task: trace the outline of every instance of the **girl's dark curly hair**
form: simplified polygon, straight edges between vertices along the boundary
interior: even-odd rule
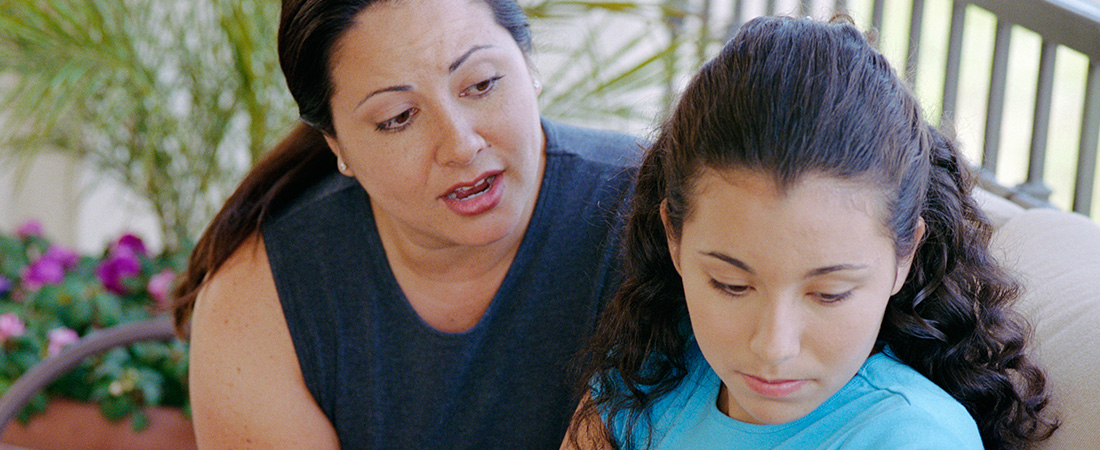
[[[849,23],[771,17],[752,20],[693,79],[641,165],[626,235],[626,279],[581,360],[587,371],[581,383],[592,396],[580,406],[571,434],[575,440],[587,435],[618,448],[647,447],[633,441],[634,428],[645,425],[645,411],[655,400],[676,387],[686,372],[683,354],[690,335],[682,282],[672,263],[659,206],[665,201],[671,230],[677,238],[691,210],[692,179],[703,169],[743,168],[771,174],[782,190],[811,173],[869,183],[885,192],[884,224],[892,233],[898,258],[916,251],[911,272],[902,289],[889,300],[879,337],[900,359],[956,398],[974,416],[987,449],[1017,449],[1051,436],[1058,422],[1043,413],[1049,398],[1043,373],[1025,355],[1030,326],[1009,308],[1020,288],[989,253],[991,226],[970,195],[972,175],[951,139],[925,122],[918,102],[880,53]],[[922,217],[927,229],[919,243],[915,232]],[[603,427],[593,427],[595,417],[604,417]]]

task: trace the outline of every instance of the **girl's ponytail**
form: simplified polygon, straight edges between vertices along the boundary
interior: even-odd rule
[[[910,279],[899,293],[892,298],[886,312],[882,337],[900,359],[937,384],[963,404],[977,421],[986,449],[1021,448],[1049,437],[1057,427],[1057,422],[1041,414],[1049,399],[1044,375],[1026,356],[1025,345],[1030,335],[1030,328],[1024,319],[1013,312],[1010,306],[1020,293],[1020,287],[1001,267],[988,250],[993,228],[972,197],[973,175],[950,139],[938,131],[929,129],[931,166],[926,201],[921,215],[926,225],[925,237],[917,249]]]

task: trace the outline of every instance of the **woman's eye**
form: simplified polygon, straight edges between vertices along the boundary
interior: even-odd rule
[[[718,282],[717,280],[711,279],[710,282],[711,286],[717,290],[732,296],[741,296],[746,294],[751,289],[749,286],[735,285]]]
[[[826,304],[838,303],[848,298],[853,291],[847,291],[839,294],[817,293],[811,294],[820,302]]]
[[[411,122],[412,118],[419,112],[416,108],[410,108],[395,116],[377,125],[377,129],[380,131],[400,131],[407,127]]]
[[[472,95],[476,97],[480,97],[485,95],[492,91],[496,84],[504,76],[495,76],[475,84],[469,87],[459,95],[463,97]]]

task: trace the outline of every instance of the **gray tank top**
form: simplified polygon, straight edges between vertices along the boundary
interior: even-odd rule
[[[333,173],[271,216],[261,229],[278,292],[306,385],[335,428],[343,450],[364,449],[558,449],[575,406],[568,363],[593,328],[597,314],[618,286],[620,234],[640,153],[636,138],[543,121],[548,143],[546,169],[535,211],[517,254],[501,286],[478,324],[464,333],[443,333],[424,323],[404,297],[390,269],[373,221],[366,192],[352,179]]]

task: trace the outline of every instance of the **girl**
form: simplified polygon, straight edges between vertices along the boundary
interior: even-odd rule
[[[1021,448],[1050,436],[1057,423],[1043,414],[1048,398],[1042,373],[1025,355],[1028,326],[1008,308],[1019,288],[989,254],[990,226],[970,196],[971,175],[952,141],[924,121],[918,103],[883,58],[851,24],[784,18],[762,18],[750,21],[694,79],[642,164],[627,232],[627,277],[587,352],[589,396],[582,403],[563,447],[676,449],[683,448],[926,448],[930,449]]]

